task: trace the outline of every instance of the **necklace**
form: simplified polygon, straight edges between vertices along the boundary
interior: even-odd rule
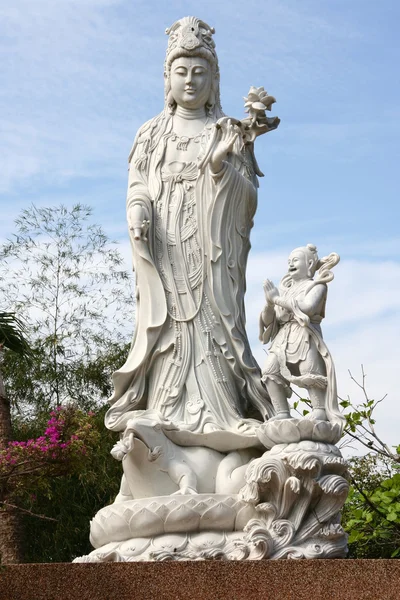
[[[199,143],[201,138],[202,132],[198,135],[189,137],[190,136],[179,136],[174,132],[172,132],[171,142],[172,141],[177,141],[177,147],[176,145],[177,150],[187,151],[189,143],[192,141],[195,143]]]
[[[177,147],[176,145],[177,150],[187,151],[189,145],[192,140],[195,143],[200,143],[204,135],[208,125],[209,119],[207,119],[202,130],[197,134],[193,136],[186,136],[184,135],[180,136],[173,131],[171,133],[171,141],[177,141]]]

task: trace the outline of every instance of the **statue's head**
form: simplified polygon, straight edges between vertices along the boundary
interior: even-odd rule
[[[306,279],[312,279],[318,267],[319,260],[316,246],[312,244],[307,244],[307,246],[297,248],[292,251],[288,259],[288,274],[293,281],[300,281]]]
[[[166,103],[170,112],[174,112],[177,104],[187,108],[197,108],[204,106],[208,114],[221,114],[219,91],[219,74],[218,61],[212,36],[215,31],[204,22],[195,17],[186,17],[172,24],[166,31],[169,36],[168,45],[164,69]]]

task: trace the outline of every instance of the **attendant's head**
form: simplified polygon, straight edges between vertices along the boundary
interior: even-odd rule
[[[307,279],[312,279],[318,267],[319,260],[318,258],[316,246],[312,244],[307,244],[307,246],[294,249],[291,253],[288,259],[288,274],[293,281],[301,281]]]
[[[169,40],[164,71],[166,104],[170,113],[174,113],[177,105],[187,109],[192,110],[204,107],[207,113],[217,117],[222,116],[219,94],[219,74],[218,61],[212,36],[214,29],[209,27],[206,23],[194,17],[185,17],[172,25],[166,32],[169,36]]]

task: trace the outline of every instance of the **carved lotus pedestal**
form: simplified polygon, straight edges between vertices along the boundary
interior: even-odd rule
[[[243,464],[246,453],[232,452],[227,455],[210,450],[213,459],[221,458],[213,478],[194,481],[185,461],[185,449],[166,439],[159,422],[144,420],[142,415],[140,423],[131,423],[124,440],[116,447],[124,467],[125,489],[119,494],[115,503],[100,510],[91,523],[91,542],[95,549],[90,555],[78,558],[77,562],[191,560],[213,559],[244,560],[291,558],[344,558],[347,550],[347,537],[340,524],[340,511],[346,499],[349,486],[346,476],[346,464],[335,444],[339,431],[327,422],[290,419],[270,421],[260,426],[257,437],[267,450]],[[151,496],[151,490],[162,483],[169,488],[163,496]],[[188,481],[199,486],[199,493],[186,493]],[[127,494],[136,489],[143,497],[133,498]],[[206,449],[201,447],[199,455],[202,459]],[[152,427],[150,436],[146,426]]]
[[[107,507],[98,512],[91,524],[91,543],[97,549],[88,556],[77,560],[82,561],[123,561],[181,559],[190,560],[210,558],[241,558],[238,553],[237,544],[242,544],[245,525],[258,514],[252,503],[243,502],[238,495],[206,494],[190,494],[149,498],[117,503]]]

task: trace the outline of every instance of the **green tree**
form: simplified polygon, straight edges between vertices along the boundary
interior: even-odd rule
[[[100,441],[99,427],[94,426],[94,415],[85,413],[73,406],[65,406],[51,412],[47,421],[40,428],[38,419],[33,420],[27,427],[22,427],[20,433],[29,433],[34,435],[25,440],[11,441],[0,450],[0,485],[4,498],[2,502],[4,509],[16,511],[20,521],[24,517],[23,551],[18,559],[27,558],[27,550],[30,546],[29,519],[37,524],[35,546],[43,537],[39,532],[50,523],[56,531],[60,518],[56,510],[62,515],[68,513],[79,522],[79,514],[82,510],[77,509],[77,515],[71,511],[76,509],[76,504],[72,507],[68,501],[68,492],[64,482],[77,480],[73,490],[78,488],[82,477],[86,478],[93,472],[92,463],[96,461],[96,456]],[[60,488],[59,481],[66,492],[65,497],[66,505],[64,511],[58,506],[44,514],[40,512],[43,502],[36,508],[34,500],[38,497],[47,501],[46,508],[51,508],[54,502],[54,491]],[[42,551],[50,556],[55,552],[54,543],[50,540],[44,540],[48,545]],[[2,555],[2,562],[11,562],[8,555]],[[66,539],[73,533],[66,529]],[[35,429],[42,435],[37,436]]]
[[[350,492],[343,513],[343,526],[349,534],[349,558],[387,558],[400,556],[400,445],[396,448],[388,445],[379,434],[376,427],[375,411],[378,405],[383,402],[386,395],[376,400],[370,397],[366,388],[366,375],[362,366],[360,382],[350,374],[351,379],[358,387],[362,395],[361,402],[355,403],[348,398],[341,401],[342,407],[347,410],[345,436],[342,446],[346,447],[355,443],[368,451],[364,456],[353,457],[349,462],[349,473],[351,484]]]
[[[102,404],[111,391],[111,373],[124,362],[133,323],[133,297],[130,281],[117,248],[98,226],[91,224],[91,209],[78,205],[70,209],[64,207],[44,208],[33,207],[23,211],[16,223],[18,233],[0,249],[0,290],[7,305],[18,315],[23,315],[32,348],[29,366],[21,354],[5,351],[2,371],[4,375],[3,397],[8,407],[11,400],[13,419],[7,421],[7,435],[3,436],[2,473],[0,477],[0,487],[3,491],[3,510],[12,511],[16,519],[22,515],[25,532],[25,558],[32,560],[70,560],[76,546],[84,551],[88,544],[87,528],[96,506],[110,502],[118,491],[119,466],[107,455],[115,440],[100,424],[104,411]],[[90,433],[86,458],[77,461],[73,453],[63,457],[60,448],[51,445],[41,461],[37,453],[29,454],[39,444],[46,444],[46,435],[41,435],[51,410],[58,406],[71,410],[96,408],[96,434]],[[84,431],[85,414],[78,412],[66,429]],[[20,544],[14,535],[15,560],[22,561]],[[38,540],[34,549],[29,540]],[[91,452],[97,439],[96,453]]]
[[[0,446],[2,446],[10,440],[11,434],[11,426],[10,403],[5,393],[5,389],[3,377],[3,369],[4,355],[7,350],[11,352],[13,356],[17,356],[24,361],[31,356],[31,350],[24,336],[24,326],[21,320],[17,318],[15,314],[8,312],[0,312]]]
[[[31,350],[24,334],[25,330],[24,325],[12,312],[0,312],[0,452],[6,447],[12,436],[11,416],[10,403],[5,392],[2,367],[5,353],[9,353],[14,356],[18,356],[20,360],[25,361],[31,356]],[[8,496],[7,486],[0,479],[0,562],[14,563],[22,560],[22,525],[18,511],[7,502]]]
[[[62,476],[42,478],[43,485],[39,487],[32,480],[30,485],[26,485],[18,500],[19,506],[24,509],[22,516],[25,537],[24,550],[24,559],[28,562],[69,562],[77,556],[87,554],[92,550],[89,539],[90,521],[98,510],[113,502],[118,491],[121,478],[121,464],[111,457],[110,450],[116,440],[116,435],[104,428],[104,414],[107,407],[101,407],[89,420],[99,441],[88,452],[74,469]],[[39,423],[38,419],[15,423],[15,437],[26,440],[37,436],[46,424],[44,415]],[[45,520],[34,517],[31,513],[46,515]]]
[[[349,536],[349,558],[388,558],[400,556],[400,475],[398,464],[382,459],[376,454],[370,454],[360,457],[356,457],[350,460],[350,466],[351,486],[349,495],[343,511],[342,519],[343,525]]]
[[[111,346],[125,347],[131,335],[133,320],[133,296],[130,283],[130,276],[123,267],[123,260],[115,244],[110,241],[100,227],[91,223],[91,209],[85,206],[77,205],[69,209],[63,206],[48,208],[33,207],[23,211],[16,222],[17,234],[0,249],[0,291],[17,314],[24,314],[34,353],[33,363],[28,372],[18,357],[10,354],[5,360],[4,373],[9,397],[14,407],[29,414],[33,412],[48,411],[54,406],[73,401],[85,407],[93,405],[108,392],[104,383],[109,374],[107,370],[107,357]],[[99,369],[95,368],[96,362],[104,366],[99,390]]]

